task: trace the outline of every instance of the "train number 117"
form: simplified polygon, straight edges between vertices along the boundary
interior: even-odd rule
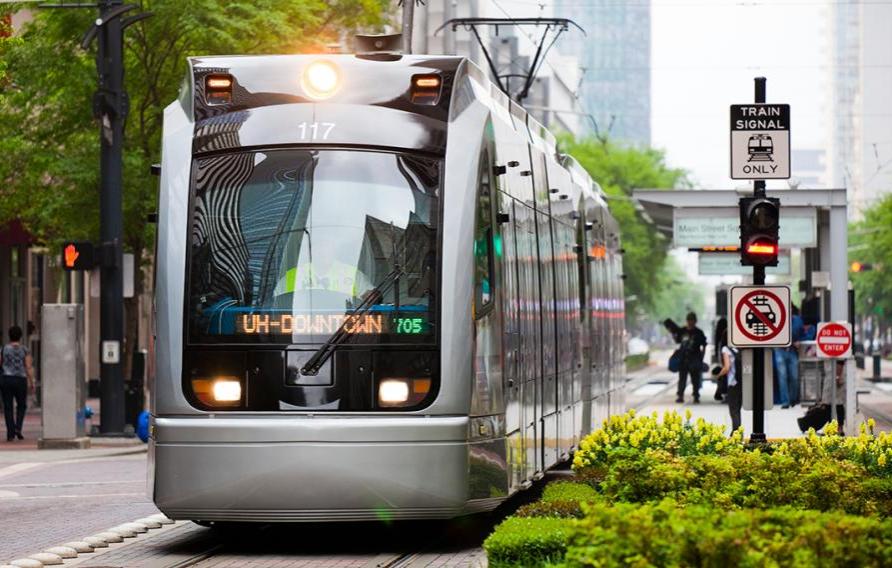
[[[330,122],[300,122],[297,126],[301,140],[327,140],[337,124]]]

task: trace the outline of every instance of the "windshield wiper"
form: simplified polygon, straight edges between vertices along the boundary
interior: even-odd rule
[[[370,292],[363,301],[351,314],[347,315],[341,325],[329,338],[306,362],[300,370],[300,374],[304,376],[316,376],[321,368],[334,352],[336,347],[350,337],[351,333],[346,331],[348,324],[355,322],[364,315],[378,302],[382,299],[386,293],[398,280],[405,273],[400,264],[396,264],[391,272],[374,288]]]

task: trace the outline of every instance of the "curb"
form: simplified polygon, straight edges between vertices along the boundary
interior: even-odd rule
[[[77,559],[80,555],[96,553],[99,548],[108,548],[113,543],[121,543],[126,539],[133,538],[145,533],[160,529],[166,525],[174,525],[175,521],[170,519],[165,515],[160,513],[119,525],[77,541],[71,541],[59,546],[50,547],[45,550],[26,557],[15,559],[1,565],[0,568],[41,568],[45,566],[62,565],[65,560]]]

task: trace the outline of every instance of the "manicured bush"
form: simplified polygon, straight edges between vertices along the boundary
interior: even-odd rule
[[[554,518],[528,518],[510,517],[500,524],[496,529],[484,542],[483,546],[487,554],[489,565],[494,568],[511,566],[516,567],[533,568],[560,561],[564,556],[569,537],[573,529],[573,520]]]
[[[518,517],[562,518],[583,518],[583,513],[580,501],[574,501],[566,500],[564,501],[538,501],[524,505],[516,510],[513,516]]]
[[[567,481],[560,481],[550,483],[544,488],[541,500],[545,502],[558,501],[573,501],[577,502],[586,501],[591,501],[599,498],[598,492],[590,485],[583,483]]]
[[[787,509],[727,511],[718,507],[700,506],[681,507],[669,499],[660,503],[643,505],[621,504],[613,506],[601,503],[584,506],[586,517],[575,523],[562,567],[674,566],[707,567],[788,566],[817,567],[855,566],[878,567],[892,564],[892,521],[846,515]]]
[[[626,450],[636,453],[659,450],[674,456],[705,455],[726,455],[744,450],[741,431],[729,437],[725,435],[723,426],[711,424],[700,418],[692,422],[689,410],[684,419],[677,412],[666,412],[661,423],[656,412],[649,416],[636,414],[634,409],[625,414],[613,416],[603,422],[602,427],[589,434],[581,441],[579,450],[574,454],[573,467],[577,471],[587,468],[609,468],[614,458],[623,459],[623,455],[616,455],[617,450]]]
[[[670,412],[662,417],[630,414],[611,418],[582,442],[574,460],[577,483],[555,483],[545,487],[542,500],[524,507],[498,527],[485,546],[493,566],[543,566],[548,562],[564,562],[559,566],[701,566],[706,567],[755,566],[892,566],[892,434],[874,434],[872,420],[862,427],[859,437],[837,437],[835,423],[826,426],[822,437],[811,430],[805,437],[765,446],[745,446],[740,431],[727,438],[722,428]]]

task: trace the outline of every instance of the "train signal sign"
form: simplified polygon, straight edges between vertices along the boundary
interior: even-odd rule
[[[763,180],[770,179],[787,179],[791,178],[790,169],[790,107],[786,104],[747,104],[743,105],[731,105],[731,178]]]
[[[790,321],[790,288],[786,286],[735,286],[731,288],[729,296],[729,311],[731,321],[729,342],[732,346],[740,348],[765,347],[785,347],[791,344]]]
[[[851,325],[847,322],[823,322],[818,324],[816,335],[817,354],[819,358],[846,358],[851,356],[852,340],[852,332]]]
[[[741,257],[741,266],[777,266],[779,249],[779,218],[780,202],[778,198],[756,197],[752,198],[741,198],[739,202],[740,219]]]
[[[92,270],[95,266],[95,257],[93,244],[89,242],[65,242],[62,247],[62,265],[64,269],[69,271],[80,270]]]

